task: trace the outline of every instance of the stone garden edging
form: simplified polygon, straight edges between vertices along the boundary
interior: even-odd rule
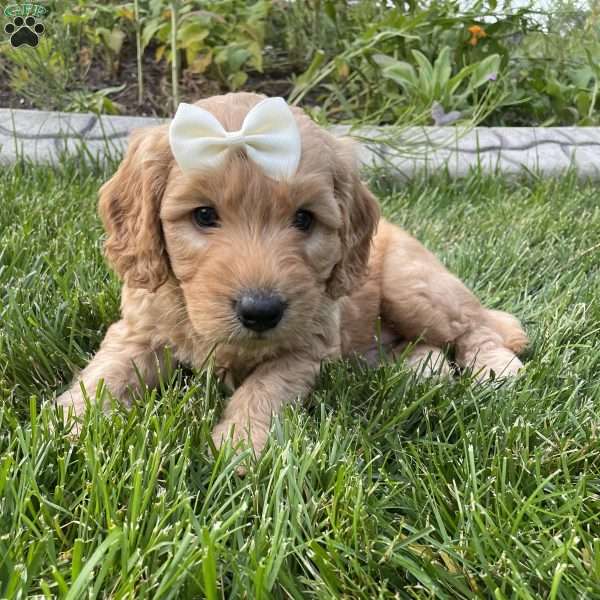
[[[478,127],[462,133],[452,127],[424,127],[407,129],[394,138],[392,146],[385,142],[386,128],[375,128],[358,131],[358,137],[363,143],[360,153],[361,162],[367,166],[392,166],[398,176],[409,178],[419,172],[433,172],[445,168],[452,177],[463,177],[474,167],[480,167],[484,171],[513,175],[527,170],[543,176],[557,176],[574,166],[581,177],[600,180],[600,127],[562,127],[558,128],[514,127]],[[38,163],[56,163],[64,153],[77,155],[85,147],[85,156],[102,161],[106,156],[118,156],[125,148],[129,133],[136,128],[158,124],[165,121],[157,118],[66,113],[13,109],[0,109],[0,163],[12,164],[21,156]],[[340,135],[348,132],[347,128],[337,126],[332,128],[333,132]]]

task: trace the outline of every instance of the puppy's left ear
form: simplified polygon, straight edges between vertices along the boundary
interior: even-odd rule
[[[335,266],[327,283],[327,294],[334,299],[347,295],[362,284],[367,275],[369,258],[372,242],[380,216],[379,206],[374,196],[360,179],[358,173],[358,164],[351,141],[339,142],[342,151],[337,155],[334,176],[334,192],[341,210],[343,223],[340,233],[342,248],[342,258]]]

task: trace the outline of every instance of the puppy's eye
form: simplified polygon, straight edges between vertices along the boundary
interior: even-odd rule
[[[301,231],[308,231],[311,227],[314,221],[314,215],[309,211],[304,209],[300,209],[295,212],[293,222],[293,226]]]
[[[219,223],[218,222],[218,215],[216,210],[212,207],[208,206],[204,206],[195,209],[192,214],[194,220],[196,224],[202,227],[217,227]]]

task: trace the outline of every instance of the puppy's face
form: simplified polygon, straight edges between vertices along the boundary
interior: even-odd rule
[[[242,155],[233,153],[220,169],[201,175],[186,175],[174,169],[163,197],[160,214],[165,243],[171,268],[183,291],[190,319],[196,331],[213,342],[253,343],[298,338],[319,325],[315,321],[325,300],[326,285],[342,255],[342,243],[338,232],[342,226],[342,214],[335,196],[332,176],[325,173],[303,173],[284,183],[268,178]]]
[[[170,277],[177,279],[184,296],[188,314],[195,332],[211,343],[229,342],[250,345],[287,340],[306,340],[319,333],[333,300],[352,291],[365,276],[371,240],[379,217],[378,204],[359,179],[351,147],[318,127],[298,109],[293,110],[302,139],[302,156],[296,175],[284,182],[269,178],[239,150],[230,150],[223,165],[209,172],[192,174],[182,172],[173,159],[165,126],[140,131],[131,138],[126,157],[114,177],[101,188],[99,210],[108,234],[105,249],[108,259],[129,287],[141,287],[154,291]],[[234,94],[200,101],[199,105],[213,113],[227,130],[237,130],[251,107],[263,98],[252,94]]]

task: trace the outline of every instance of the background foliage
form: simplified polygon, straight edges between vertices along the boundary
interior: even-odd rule
[[[529,7],[514,8],[511,2],[432,0],[363,0],[351,4],[343,0],[222,0],[102,2],[56,0],[46,3],[52,11],[45,21],[47,29],[38,48],[11,48],[7,36],[0,48],[0,68],[10,89],[3,92],[5,103],[43,108],[170,115],[178,102],[229,90],[247,89],[286,96],[289,100],[313,107],[314,115],[323,119],[380,123],[410,122],[448,124],[462,118],[494,125],[591,125],[600,123],[598,92],[600,76],[600,1],[577,2],[554,1],[541,12],[533,1]]]

